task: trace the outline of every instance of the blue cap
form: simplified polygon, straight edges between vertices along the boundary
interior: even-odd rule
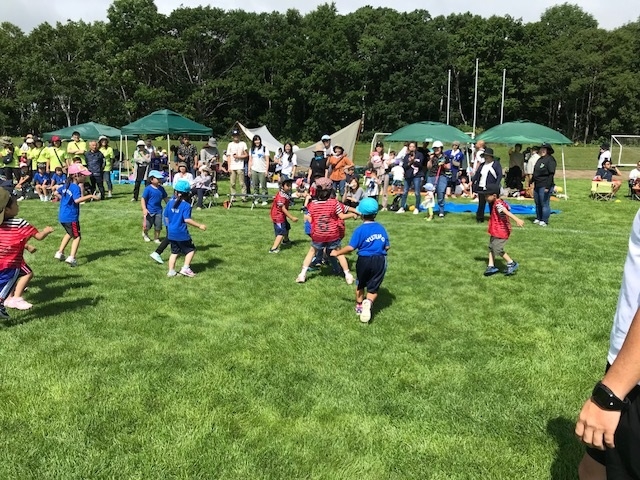
[[[379,207],[377,201],[372,198],[364,198],[359,204],[356,208],[356,212],[364,216],[377,215]]]
[[[154,177],[162,180],[164,178],[163,173],[157,170],[151,170],[148,175],[148,177]]]
[[[185,180],[179,180],[173,187],[175,191],[183,193],[188,193],[191,191],[191,187],[189,182]]]
[[[427,183],[424,185],[424,189],[427,191],[434,191],[434,185],[431,183]]]

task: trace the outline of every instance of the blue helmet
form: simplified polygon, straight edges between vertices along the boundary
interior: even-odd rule
[[[359,204],[356,208],[356,212],[364,216],[377,215],[379,207],[377,201],[372,198],[364,198]]]
[[[188,193],[191,191],[191,187],[189,182],[185,180],[179,180],[174,186],[174,190],[178,192],[184,193]]]

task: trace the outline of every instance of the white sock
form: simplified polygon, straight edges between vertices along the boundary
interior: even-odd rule
[[[188,264],[184,264],[182,268],[182,269],[186,270],[190,268],[190,265]]]
[[[306,276],[306,273],[308,269],[308,267],[304,267],[303,265],[300,275],[302,276]]]
[[[350,274],[350,270],[349,269],[345,269],[344,272],[345,275]]]

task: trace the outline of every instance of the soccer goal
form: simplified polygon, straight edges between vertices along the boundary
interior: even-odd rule
[[[611,135],[611,151],[612,163],[617,164],[619,166],[635,166],[640,160],[640,135]]]

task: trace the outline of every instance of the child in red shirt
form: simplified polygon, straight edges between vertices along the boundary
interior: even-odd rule
[[[499,269],[495,267],[494,262],[495,257],[502,257],[507,262],[505,275],[509,276],[514,274],[518,268],[518,264],[505,252],[504,248],[511,232],[511,226],[510,219],[514,220],[519,227],[524,227],[524,221],[513,215],[510,211],[510,206],[499,198],[500,188],[499,184],[488,184],[486,190],[486,199],[490,209],[490,217],[488,227],[488,232],[490,236],[488,265],[483,276],[490,276],[499,272]]]
[[[279,253],[280,244],[287,245],[290,243],[288,233],[291,227],[287,219],[297,223],[298,218],[291,215],[288,210],[291,202],[291,195],[293,179],[286,179],[281,182],[281,189],[275,197],[270,212],[271,219],[274,225],[275,239],[273,245],[268,253]]]

